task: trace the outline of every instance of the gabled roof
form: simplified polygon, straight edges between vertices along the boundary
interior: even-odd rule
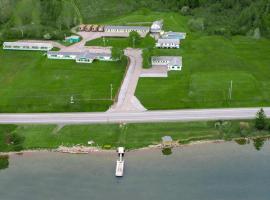
[[[44,41],[44,43],[36,42],[4,42],[3,45],[6,46],[6,45],[8,46],[12,46],[16,45],[21,46],[41,46],[51,48],[53,47],[53,45],[49,43],[45,43]]]
[[[109,53],[92,53],[87,51],[81,52],[70,52],[54,51],[48,51],[47,54],[50,55],[55,55],[72,56],[76,56],[76,58],[81,58],[94,59],[98,57],[105,56],[111,56],[111,54]]]
[[[106,26],[103,28],[108,29],[121,29],[126,30],[124,29],[133,30],[142,30],[149,31],[150,28],[145,26]]]
[[[180,44],[180,40],[178,39],[167,39],[161,38],[163,39],[158,39],[158,43],[169,43]]]
[[[182,57],[180,56],[153,56],[151,57],[152,63],[155,62],[159,62],[163,61],[169,63],[167,64],[164,63],[164,65],[168,65],[175,66],[173,65],[181,66],[182,64]]]
[[[164,136],[163,138],[162,136],[162,141],[165,142],[172,142],[173,141],[171,136]]]

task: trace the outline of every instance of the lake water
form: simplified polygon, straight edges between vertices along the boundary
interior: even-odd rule
[[[9,160],[10,164],[9,168],[0,171],[0,200],[72,200],[76,199],[85,200],[93,200],[120,199],[137,200],[141,199],[146,200],[175,200],[194,200],[198,199],[203,200],[270,200],[270,144],[266,143],[261,151],[256,151],[252,145],[247,145],[241,146],[234,143],[222,143],[220,144],[200,144],[181,148],[173,150],[173,154],[169,156],[163,156],[160,150],[155,150],[128,152],[125,157],[126,163],[126,169],[124,178],[118,178],[114,177],[116,153],[99,153],[87,155],[72,155],[56,153],[29,153],[21,156],[17,155],[11,156]]]

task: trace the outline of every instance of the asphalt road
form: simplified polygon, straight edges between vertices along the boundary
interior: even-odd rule
[[[235,109],[210,109],[188,110],[179,110],[157,111],[134,112],[110,113],[112,112],[80,113],[55,113],[33,114],[0,114],[0,123],[3,124],[11,123],[16,124],[71,124],[112,123],[127,123],[150,122],[162,122],[185,121],[190,121],[213,120],[244,119],[250,119],[254,118],[256,113],[260,108],[237,108]],[[270,116],[270,108],[263,108],[268,117]]]

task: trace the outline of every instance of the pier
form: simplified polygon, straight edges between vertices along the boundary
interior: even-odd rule
[[[124,159],[123,159],[125,151],[124,147],[118,147],[117,152],[118,152],[118,156],[119,158],[117,159],[116,166],[115,176],[118,177],[122,177],[124,173]]]

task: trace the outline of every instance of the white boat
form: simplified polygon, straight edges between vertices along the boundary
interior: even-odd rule
[[[119,158],[116,163],[116,169],[115,176],[118,177],[122,177],[124,173],[124,161],[123,159],[125,151],[124,147],[118,147],[117,151],[118,153]]]

